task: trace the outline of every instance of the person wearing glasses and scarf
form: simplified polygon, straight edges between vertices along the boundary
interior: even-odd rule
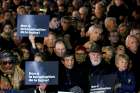
[[[24,77],[24,73],[22,69],[16,64],[16,59],[12,53],[12,52],[7,51],[3,50],[5,51],[0,52],[0,89],[3,90],[18,89],[20,89],[21,81],[23,81]]]

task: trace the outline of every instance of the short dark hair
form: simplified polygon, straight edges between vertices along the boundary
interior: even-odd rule
[[[4,29],[4,28],[6,25],[10,25],[12,28],[13,30],[13,25],[10,21],[6,21],[6,22],[2,24],[2,33]]]
[[[42,58],[43,61],[46,61],[45,54],[40,52],[36,52],[38,53],[35,53],[34,57],[38,56]]]
[[[82,45],[78,45],[77,47],[76,45],[75,51],[82,50],[86,53],[87,53],[86,48]]]
[[[62,59],[64,62],[64,58],[67,57],[73,56],[74,58],[74,52],[71,50],[67,50]]]

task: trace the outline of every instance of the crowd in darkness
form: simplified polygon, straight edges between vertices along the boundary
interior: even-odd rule
[[[0,92],[4,93],[5,90],[30,90],[34,93],[55,93],[58,91],[64,91],[78,93],[140,93],[140,27],[140,0],[0,0]],[[58,85],[53,85],[41,84],[34,86],[24,84],[25,76],[25,61],[45,62],[58,61],[59,63],[59,78]],[[17,33],[17,15],[50,15],[49,24],[49,31],[47,36],[43,37],[35,37],[34,35],[30,35],[27,37],[20,37]],[[95,89],[106,87],[101,78],[106,76],[113,78],[108,81],[113,83],[110,90],[97,90]]]

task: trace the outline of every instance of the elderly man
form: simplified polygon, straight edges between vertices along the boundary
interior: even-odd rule
[[[113,93],[113,86],[117,80],[117,78],[115,74],[111,74],[112,70],[111,72],[110,66],[103,61],[102,56],[101,50],[100,46],[95,43],[93,43],[90,49],[89,56],[89,60],[91,64],[91,67],[89,73],[90,71],[89,75],[90,79],[89,77],[89,93]]]

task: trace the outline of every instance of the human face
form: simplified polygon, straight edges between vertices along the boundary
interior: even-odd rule
[[[131,37],[128,42],[128,48],[132,51],[137,52],[139,44],[137,39],[133,37]]]
[[[110,32],[110,36],[109,39],[111,43],[117,43],[119,40],[119,33],[117,32]]]
[[[59,57],[63,57],[66,51],[66,47],[65,47],[64,43],[57,43],[55,46],[54,50],[57,56]]]
[[[117,67],[119,71],[125,71],[128,67],[128,63],[126,59],[125,61],[125,59],[120,57],[120,59],[119,57],[116,63],[116,67]]]
[[[108,23],[106,25],[107,30],[110,32],[116,29],[117,26],[116,21],[112,20],[108,21]]]
[[[77,18],[81,17],[80,16],[79,12],[77,11],[73,11],[72,13],[72,17]]]
[[[63,5],[64,5],[64,0],[56,0],[58,6]]]
[[[97,28],[95,29],[93,29],[95,30],[91,32],[90,37],[90,41],[96,41],[100,40],[102,32],[101,29]]]
[[[23,53],[22,58],[22,59],[26,60],[29,59],[30,55],[30,53],[28,49],[25,48],[21,49],[22,53]]]
[[[127,30],[127,27],[126,26],[122,26],[118,28],[118,32],[119,32],[121,36],[122,34],[122,36],[126,34]]]
[[[70,26],[71,22],[68,20],[64,19],[61,21],[61,25],[64,31],[66,31]]]
[[[35,56],[34,59],[34,61],[39,62],[43,62],[43,60],[41,56]]]
[[[60,25],[58,19],[56,17],[52,18],[52,20],[50,21],[50,25],[54,27],[51,28],[57,29],[59,26]]]
[[[115,5],[118,6],[122,5],[123,4],[123,0],[115,0]]]
[[[80,4],[79,1],[80,0],[73,0],[72,3],[73,7],[76,9],[78,9]]]
[[[90,60],[93,66],[96,66],[100,64],[101,62],[102,57],[100,53],[96,52],[90,52],[89,54]]]
[[[64,66],[68,69],[72,69],[74,65],[74,57],[72,56],[67,56],[69,57],[65,57],[63,62]]]
[[[2,8],[6,10],[8,9],[8,3],[5,1],[3,1],[2,4]]]
[[[120,45],[117,47],[116,54],[124,54],[125,52],[125,47],[122,45]]]
[[[43,44],[39,42],[38,43],[37,41],[36,46],[39,51],[42,51],[44,48]]]
[[[7,24],[6,24],[3,29],[3,30],[5,34],[10,35],[12,31],[12,26]]]
[[[21,1],[22,0],[13,0],[13,1],[15,5],[19,5]]]
[[[17,32],[13,32],[13,37],[12,37],[14,42],[16,43],[14,44],[18,44],[17,45],[21,43],[22,38],[21,37],[17,35]]]
[[[85,62],[86,57],[86,53],[82,50],[77,50],[75,53],[76,62],[81,63]]]
[[[95,7],[95,14],[97,18],[101,18],[103,16],[104,10],[99,4],[96,4]]]
[[[20,8],[18,12],[19,15],[25,15],[26,13],[26,9],[24,8]]]
[[[111,59],[113,55],[112,51],[108,49],[104,49],[102,52],[103,52],[103,57],[105,61],[109,62]]]
[[[38,88],[43,91],[44,90],[46,89],[47,85],[47,84],[42,83],[40,84],[39,84]]]
[[[81,8],[79,11],[80,16],[81,20],[85,19],[87,15],[84,9]]]
[[[12,63],[10,58],[4,58],[4,60],[2,60],[1,65],[1,69],[4,73],[9,74],[11,74],[13,72],[14,68],[13,61]]]
[[[47,45],[48,48],[54,48],[56,39],[55,35],[50,34],[49,36],[48,34],[48,36],[44,38],[44,44]]]
[[[6,20],[10,20],[10,19],[12,16],[10,12],[6,12],[4,15],[4,19]]]

